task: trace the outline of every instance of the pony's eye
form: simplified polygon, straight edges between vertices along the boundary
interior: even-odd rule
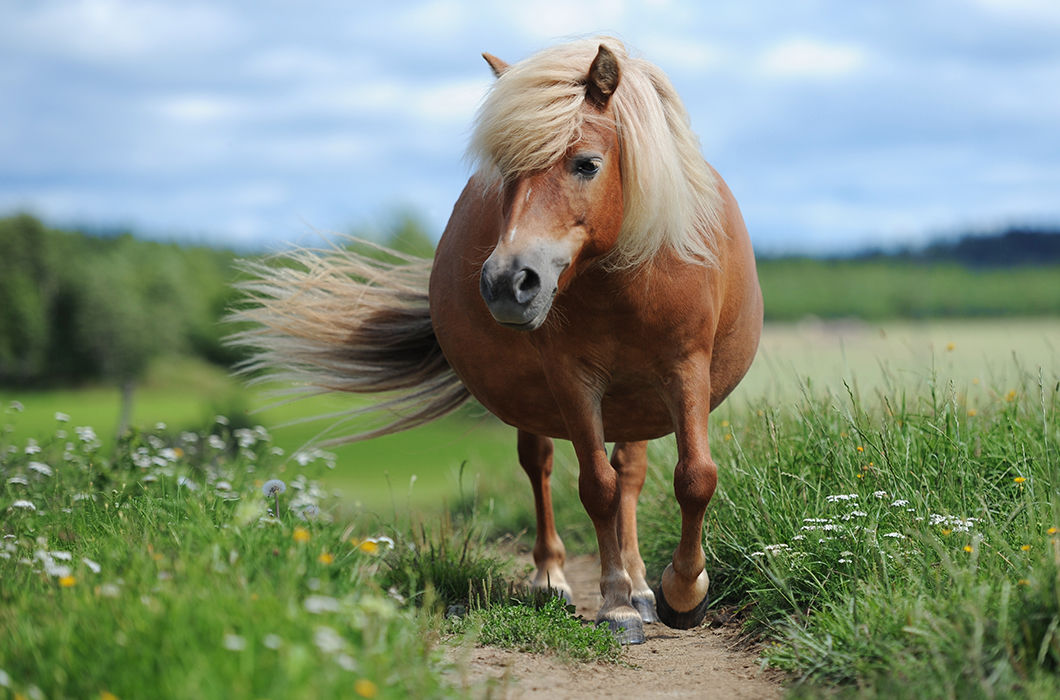
[[[596,158],[577,158],[574,163],[574,172],[583,178],[590,179],[594,177],[599,173],[601,165],[600,159]]]

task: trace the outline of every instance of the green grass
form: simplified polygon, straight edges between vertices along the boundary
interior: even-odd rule
[[[750,631],[767,641],[765,656],[772,665],[792,673],[795,693],[815,697],[823,693],[869,697],[1056,697],[1060,689],[1060,374],[1055,360],[1041,368],[997,367],[1001,385],[973,376],[923,373],[862,392],[820,380],[788,400],[743,400],[717,413],[711,427],[712,450],[720,472],[719,488],[708,511],[704,538],[714,607],[734,610]],[[680,519],[671,486],[676,453],[672,438],[651,444],[649,477],[639,508],[639,536],[650,577],[659,575],[677,544]],[[556,494],[561,536],[584,528],[571,467],[560,464]]]
[[[239,428],[221,419],[202,432],[135,431],[106,455],[94,430],[53,418],[52,434],[34,440],[0,435],[0,688],[17,697],[160,697],[249,698],[272,697],[460,697],[466,693],[446,680],[442,648],[498,635],[516,600],[503,592],[519,590],[509,560],[486,548],[473,520],[432,532],[429,515],[417,518],[415,528],[379,518],[333,496],[315,477],[328,472],[326,455],[297,464],[303,472],[286,474],[282,493],[264,493],[284,464],[266,430]],[[526,627],[505,631],[512,643],[584,658],[615,658],[614,645],[587,650],[581,623],[547,606],[522,612]],[[442,613],[455,603],[472,610],[477,622],[459,630],[442,624]],[[17,425],[20,408],[5,403],[3,418]],[[493,622],[480,618],[498,604],[505,612]],[[555,628],[542,644],[539,629]],[[483,591],[502,592],[490,599]]]

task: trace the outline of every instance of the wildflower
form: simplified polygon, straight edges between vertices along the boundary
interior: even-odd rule
[[[110,598],[115,598],[119,597],[121,590],[117,584],[113,583],[106,583],[97,588],[97,595]]]
[[[898,532],[891,532],[883,534],[883,537],[898,539],[905,539],[905,535]]]
[[[283,642],[282,638],[275,634],[270,633],[263,638],[263,645],[270,649],[277,650],[282,646]]]
[[[785,550],[790,549],[789,545],[782,543],[767,545],[764,548],[765,551],[771,554],[775,554]]]
[[[875,491],[872,495],[876,498],[882,500],[888,498],[888,493],[885,491],[879,490],[881,491]]]
[[[1026,481],[1026,477],[1018,476],[1013,479],[1013,481],[1018,484],[1021,484]]]
[[[11,412],[20,413],[24,411],[24,405],[17,401],[12,401],[9,405],[9,409]]]
[[[972,408],[967,411],[968,418],[969,417],[975,417],[978,413],[976,409]]]
[[[854,510],[848,514],[843,516],[842,520],[846,521],[853,518],[862,517],[867,517],[867,512],[858,510]]]
[[[856,500],[859,496],[856,494],[839,494],[835,495],[830,495],[825,498],[829,503],[833,503],[841,501]]]
[[[956,345],[954,342],[948,342],[950,343],[947,343],[946,350],[949,352],[955,351]]]
[[[354,691],[360,696],[366,698],[374,698],[378,692],[378,688],[375,683],[367,679],[358,679],[354,684]]]
[[[32,511],[37,511],[36,506],[30,501],[22,499],[13,502],[10,507],[13,508],[22,509]]]
[[[1030,582],[1029,581],[1028,579],[1019,579],[1017,582],[1018,585],[1023,586],[1028,586]]]
[[[318,561],[323,564],[328,565],[332,564],[334,560],[334,556],[327,552],[323,552],[318,556]]]
[[[276,479],[267,480],[262,487],[263,494],[267,497],[284,493],[286,490],[286,484],[282,480]]]
[[[94,442],[97,438],[93,428],[89,426],[80,426],[75,428],[75,431],[82,442],[87,443]]]
[[[100,573],[102,567],[96,562],[87,558],[82,558],[82,562],[94,573]]]
[[[326,612],[338,612],[340,609],[340,604],[338,600],[332,597],[317,595],[311,595],[306,597],[303,603],[306,610],[313,614],[318,614]]]
[[[70,552],[62,551],[54,551],[46,554],[52,558],[63,561],[72,561],[72,555]]]
[[[949,536],[951,534],[952,530],[947,528],[943,528],[942,530],[941,528],[941,534],[945,536]]]
[[[197,491],[199,487],[197,483],[187,478],[188,477],[180,476],[177,481],[178,486],[182,486],[193,492]]]
[[[1026,552],[1030,550],[1031,546],[1029,544],[1025,544],[1020,547],[1022,551]]]
[[[1051,527],[1046,530],[1047,534],[1052,535],[1057,533],[1059,528],[1055,527]]]
[[[58,581],[60,586],[64,588],[73,587],[76,583],[76,578],[71,575],[60,577]]]
[[[238,635],[229,633],[225,634],[223,643],[225,648],[232,651],[243,651],[246,647],[246,640]]]
[[[1013,389],[1008,392],[1005,397],[1005,402],[1013,402],[1017,396],[1017,392]]]
[[[905,499],[898,499],[890,503],[891,507],[901,507],[909,505],[909,501]]]
[[[354,541],[356,545],[360,550],[370,554],[373,554],[377,552],[379,548],[376,542],[369,539],[358,543]]]
[[[963,547],[963,551],[969,553],[973,551],[973,547],[970,545],[966,545]]]
[[[118,696],[108,691],[104,690],[100,692],[100,700],[119,700]]]
[[[311,538],[311,534],[307,529],[300,527],[296,527],[293,532],[292,536],[295,541],[300,543],[304,543],[308,542]]]
[[[212,434],[207,438],[207,442],[210,447],[220,450],[226,448],[226,443],[219,435]]]
[[[320,512],[319,507],[314,504],[307,504],[299,510],[297,512],[298,517],[302,520],[311,520],[317,518]]]
[[[28,455],[36,454],[41,452],[41,448],[35,440],[31,438],[27,441],[27,445],[24,449],[24,453]]]
[[[859,444],[856,448],[856,450],[860,453],[864,452],[864,447],[860,445]]]
[[[8,484],[17,485],[28,486],[30,482],[23,477],[19,476],[15,476],[8,479]]]
[[[223,425],[225,426],[229,425],[229,420],[226,416],[220,415],[214,416],[214,422],[219,425]]]

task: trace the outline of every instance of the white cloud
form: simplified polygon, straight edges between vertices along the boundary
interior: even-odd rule
[[[7,37],[30,49],[84,60],[115,61],[174,51],[184,52],[205,47],[222,45],[238,33],[237,24],[226,14],[215,6],[170,3],[146,0],[77,0],[73,2],[51,2],[33,3],[31,12],[8,18]]]
[[[860,47],[846,44],[834,44],[806,38],[792,38],[767,49],[761,56],[758,63],[759,71],[767,77],[786,78],[835,78],[844,77],[861,69],[866,61],[866,51]]]

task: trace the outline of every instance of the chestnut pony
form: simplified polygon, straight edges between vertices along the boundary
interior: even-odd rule
[[[643,623],[658,620],[678,629],[700,624],[706,612],[708,585],[702,541],[703,519],[718,480],[707,437],[708,413],[730,393],[751,365],[761,331],[762,303],[751,246],[737,203],[719,176],[703,159],[683,106],[667,78],[655,65],[629,56],[618,40],[604,38],[556,46],[513,66],[484,54],[497,79],[481,107],[469,151],[477,167],[456,204],[432,262],[346,250],[295,251],[283,265],[250,264],[256,279],[243,285],[251,301],[235,318],[255,323],[233,339],[257,352],[247,367],[318,390],[384,394],[375,407],[395,420],[341,440],[361,439],[412,427],[451,411],[471,396],[518,431],[518,458],[533,487],[537,520],[534,586],[571,597],[563,571],[565,549],[556,531],[551,507],[552,437],[571,440],[579,462],[579,494],[596,532],[600,553],[602,605],[598,615],[627,644],[644,641]],[[638,548],[635,510],[646,472],[646,441],[675,432],[678,457],[673,489],[681,509],[680,542],[653,593]],[[616,443],[609,459],[604,443]]]

